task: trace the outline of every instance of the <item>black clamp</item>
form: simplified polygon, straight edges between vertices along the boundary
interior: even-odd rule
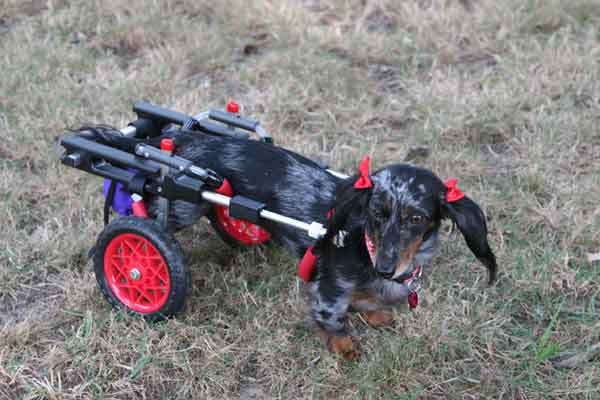
[[[198,179],[195,179],[184,174],[179,174],[174,176],[170,175],[167,175],[163,178],[162,191],[161,195],[170,200],[181,200],[197,204],[202,203],[202,192],[204,189],[204,182]]]
[[[234,218],[241,219],[248,221],[252,223],[258,223],[260,219],[260,213],[266,206],[264,203],[258,202],[243,196],[235,196],[231,198],[229,208],[229,215]]]
[[[136,129],[136,134],[135,136],[140,138],[147,137],[155,137],[160,135],[162,126],[160,126],[153,121],[152,119],[148,118],[141,117],[136,120],[128,124]]]
[[[142,196],[145,194],[147,178],[144,174],[138,171],[133,176],[129,181],[127,185],[127,190],[131,193],[136,193]]]

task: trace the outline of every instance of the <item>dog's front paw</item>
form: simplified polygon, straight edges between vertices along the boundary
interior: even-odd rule
[[[333,353],[340,354],[344,359],[349,360],[355,360],[360,358],[360,353],[358,343],[354,337],[348,335],[346,336],[331,336],[328,341],[327,346],[329,351]]]
[[[390,311],[380,310],[371,311],[361,312],[360,314],[365,321],[372,327],[378,327],[393,326],[394,322],[393,313]]]

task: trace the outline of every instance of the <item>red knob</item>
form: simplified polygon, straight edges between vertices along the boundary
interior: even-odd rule
[[[161,150],[168,152],[173,152],[175,146],[173,140],[168,138],[165,138],[161,140],[160,145]]]
[[[229,101],[227,104],[226,108],[227,112],[234,113],[238,113],[239,111],[239,104],[234,101]]]

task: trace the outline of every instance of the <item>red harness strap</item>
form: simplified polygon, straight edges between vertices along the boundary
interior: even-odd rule
[[[311,279],[315,269],[316,263],[318,258],[312,252],[313,246],[307,247],[307,249],[298,267],[298,275],[303,281],[308,283]]]
[[[308,283],[311,279],[315,269],[318,257],[313,254],[313,246],[307,247],[307,249],[298,267],[298,275],[304,282]],[[330,209],[326,214],[326,219],[331,219],[334,213],[334,209]]]

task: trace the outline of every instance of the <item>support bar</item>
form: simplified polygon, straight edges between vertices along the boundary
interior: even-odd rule
[[[260,217],[265,219],[306,231],[311,238],[318,239],[324,236],[326,232],[325,228],[322,224],[315,222],[308,223],[266,210],[260,210]],[[229,207],[231,199],[231,197],[226,196],[212,192],[204,191],[202,194],[202,198],[210,203]]]

